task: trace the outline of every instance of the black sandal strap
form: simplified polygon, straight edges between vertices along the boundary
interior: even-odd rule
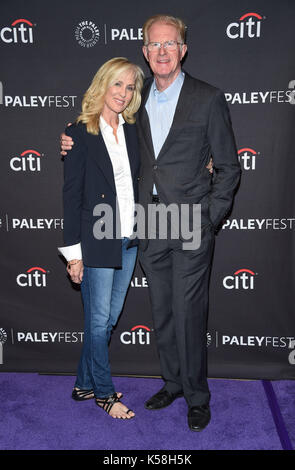
[[[74,390],[76,391],[78,396],[83,397],[88,395],[93,394],[93,390],[80,389],[78,390]]]
[[[97,398],[97,396],[95,400],[97,404],[97,405],[104,409],[108,414],[115,403],[120,401],[119,396],[118,398],[116,391],[114,394],[105,398]]]
[[[81,401],[94,398],[94,391],[91,389],[76,389],[74,388],[72,392],[72,398],[79,401],[79,400]]]

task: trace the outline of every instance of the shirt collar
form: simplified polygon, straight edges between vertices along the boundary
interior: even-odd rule
[[[100,119],[100,127],[101,131],[103,131],[107,128],[109,128],[111,127],[105,120],[101,114]],[[119,122],[118,127],[119,127],[125,123],[125,121],[121,113],[118,114],[119,120]]]
[[[180,90],[183,84],[185,75],[184,72],[180,71],[180,72],[176,78],[168,88],[161,92],[157,90],[155,78],[152,87],[155,98],[159,101],[168,101],[175,97],[176,93]]]

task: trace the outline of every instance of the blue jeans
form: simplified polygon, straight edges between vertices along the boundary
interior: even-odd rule
[[[126,248],[129,241],[128,237],[122,240],[122,268],[96,268],[84,266],[83,279],[81,285],[81,289],[84,307],[85,323],[83,347],[80,359],[75,387],[88,390],[93,389],[96,397],[104,398],[114,393],[115,391],[111,376],[108,351],[108,346],[113,328],[116,324],[120,315],[131,279],[135,264],[137,252],[137,247]]]

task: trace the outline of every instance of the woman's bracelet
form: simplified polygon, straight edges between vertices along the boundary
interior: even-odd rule
[[[72,265],[73,265],[77,264],[81,261],[83,260],[77,260],[76,262],[72,263],[68,262],[67,265],[68,270]]]

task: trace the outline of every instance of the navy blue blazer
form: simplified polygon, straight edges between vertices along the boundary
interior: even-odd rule
[[[95,267],[122,267],[122,246],[121,239],[117,238],[100,240],[94,237],[93,230],[95,222],[102,222],[103,217],[93,216],[94,207],[98,204],[107,204],[112,207],[114,216],[113,223],[114,234],[116,234],[116,190],[112,164],[101,133],[101,131],[97,136],[87,133],[85,124],[79,123],[66,128],[65,133],[73,138],[74,144],[64,160],[64,180],[63,193],[64,215],[64,242],[67,247],[81,242],[83,262],[86,266]],[[140,161],[136,126],[124,123],[124,131],[133,184],[135,203],[138,199],[138,184]]]

